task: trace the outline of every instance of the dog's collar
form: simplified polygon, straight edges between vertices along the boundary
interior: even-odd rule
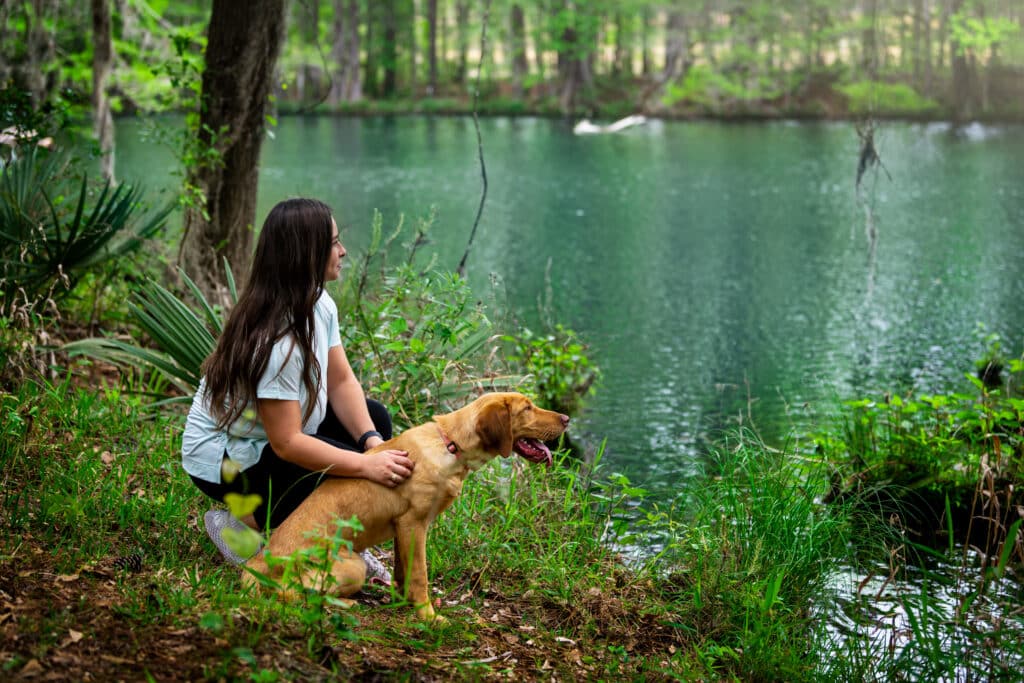
[[[441,426],[437,423],[438,430],[447,450],[457,458],[460,456],[460,450],[457,444],[448,437]]]

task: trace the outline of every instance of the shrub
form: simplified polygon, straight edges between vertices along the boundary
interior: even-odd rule
[[[932,112],[938,109],[938,103],[917,93],[912,87],[901,83],[890,83],[867,80],[838,86],[837,89],[849,99],[849,110],[855,114],[866,114],[874,112],[883,112],[893,114],[918,115]]]
[[[83,273],[135,250],[162,227],[174,204],[145,215],[140,215],[142,191],[138,186],[104,184],[98,191],[92,188],[85,173],[79,173],[70,166],[70,154],[29,147],[3,167],[0,179],[0,304],[8,315],[14,306],[32,307],[46,299],[57,300],[69,293]]]

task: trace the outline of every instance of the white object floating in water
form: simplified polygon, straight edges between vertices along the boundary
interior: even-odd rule
[[[635,126],[644,124],[647,118],[641,115],[631,115],[617,121],[608,125],[601,125],[595,124],[587,119],[580,120],[574,127],[573,132],[578,135],[605,133],[615,133]]]

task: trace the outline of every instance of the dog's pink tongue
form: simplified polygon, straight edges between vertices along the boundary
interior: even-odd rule
[[[515,442],[513,450],[521,456],[530,461],[536,463],[544,462],[550,467],[553,463],[551,453],[547,446],[542,442],[536,439],[528,438],[521,438]]]

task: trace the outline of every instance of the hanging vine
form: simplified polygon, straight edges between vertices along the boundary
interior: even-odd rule
[[[479,122],[478,107],[480,83],[486,52],[486,34],[491,4],[490,0],[486,0],[484,6],[481,33],[480,54],[474,88],[472,113],[478,146],[478,152],[482,181],[482,191],[477,211],[464,253],[455,272],[461,277],[465,277],[465,267],[482,214],[487,194],[488,184],[482,139]]]

